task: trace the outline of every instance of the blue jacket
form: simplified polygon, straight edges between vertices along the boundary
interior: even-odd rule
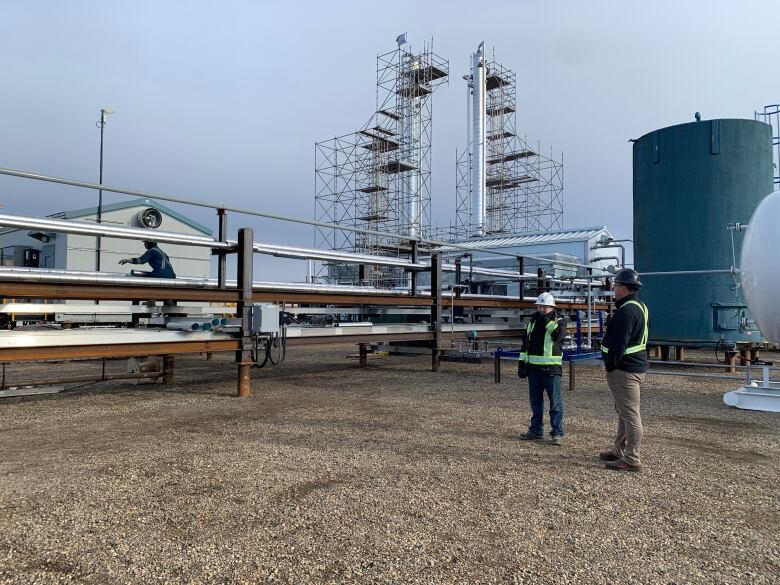
[[[148,248],[142,256],[130,260],[132,264],[149,264],[153,268],[151,272],[142,274],[143,276],[161,278],[177,278],[168,257],[159,247]]]

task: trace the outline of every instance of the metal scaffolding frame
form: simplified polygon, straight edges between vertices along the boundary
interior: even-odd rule
[[[397,49],[377,56],[376,110],[359,131],[315,143],[315,217],[318,221],[381,232],[408,235],[410,240],[428,237],[430,230],[432,114],[432,95],[437,86],[448,81],[448,62],[434,53],[432,41],[416,54],[409,45],[400,44]],[[375,234],[362,234],[317,226],[315,230],[315,247],[386,256],[410,256],[411,247],[398,240]],[[401,269],[385,266],[356,267],[338,263],[321,263],[314,277],[333,283],[361,283],[379,286],[396,286],[406,283],[408,276]]]
[[[774,165],[774,185],[780,185],[780,104],[771,104],[764,107],[762,112],[754,111],[754,120],[765,122],[772,127],[772,142]]]
[[[495,50],[493,59],[486,63],[484,124],[485,160],[485,194],[483,223],[476,230],[472,216],[473,167],[479,162],[473,160],[472,143],[482,138],[469,134],[467,148],[456,156],[456,222],[439,235],[457,241],[475,237],[475,232],[485,236],[510,236],[533,232],[562,229],[563,201],[563,157],[555,161],[551,148],[549,157],[542,154],[540,144],[531,149],[526,139],[518,136],[516,125],[516,76],[514,72],[495,60]],[[466,75],[468,97],[474,92],[472,76]],[[471,129],[473,120],[469,119],[467,128]],[[469,107],[469,117],[474,115]]]

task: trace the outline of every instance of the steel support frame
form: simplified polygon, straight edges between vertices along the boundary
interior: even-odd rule
[[[236,353],[236,362],[238,366],[238,381],[237,396],[244,398],[249,396],[250,390],[250,369],[253,362],[252,357],[252,352],[254,345],[251,329],[251,315],[253,296],[253,228],[240,228],[238,232],[237,288],[239,296],[236,311],[236,316],[241,319],[241,335],[239,349]]]
[[[218,289],[226,289],[227,269],[227,256],[225,251],[217,250],[218,258]],[[218,217],[218,237],[220,242],[227,242],[227,232],[228,228],[227,219],[227,213],[225,209],[218,209],[217,213]]]
[[[442,260],[441,253],[435,251],[431,255],[431,297],[433,302],[431,308],[431,325],[434,337],[432,344],[432,371],[437,372],[440,367],[440,351],[442,347],[442,328],[441,323],[443,302],[442,301]]]

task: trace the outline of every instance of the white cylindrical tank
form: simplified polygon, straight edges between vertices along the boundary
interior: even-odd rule
[[[486,174],[485,163],[485,132],[486,110],[486,70],[483,51],[484,43],[482,41],[472,59],[472,73],[471,77],[472,89],[472,112],[471,169],[471,236],[484,236],[485,202],[485,178]]]
[[[745,299],[749,309],[764,337],[775,343],[780,343],[780,262],[777,257],[780,250],[780,191],[775,191],[762,200],[751,217],[743,242],[741,257],[741,280]]]

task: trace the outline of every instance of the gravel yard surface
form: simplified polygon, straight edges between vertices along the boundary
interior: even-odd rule
[[[176,358],[176,385],[103,383],[57,395],[0,401],[0,583],[693,583],[780,583],[780,415],[729,409],[721,397],[739,382],[658,376],[647,379],[641,400],[645,430],[642,474],[622,474],[604,470],[596,455],[611,445],[616,416],[601,368],[578,364],[576,393],[565,392],[567,433],[563,447],[514,440],[529,424],[527,388],[507,363],[501,385],[492,382],[492,365],[443,364],[441,373],[429,372],[430,358],[372,359],[364,370],[345,357],[355,346],[294,350],[282,366],[253,371],[253,395],[247,400],[234,399],[236,368],[225,359]],[[60,377],[70,365],[28,365],[16,369],[36,379],[46,372]]]

